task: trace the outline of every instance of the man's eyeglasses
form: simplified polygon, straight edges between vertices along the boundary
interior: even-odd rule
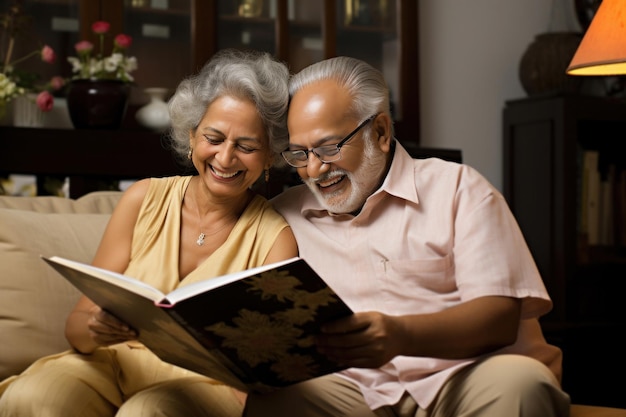
[[[286,162],[293,167],[298,168],[306,167],[308,165],[309,153],[311,152],[323,163],[329,163],[337,161],[341,159],[341,148],[365,126],[370,122],[375,119],[378,114],[376,114],[371,116],[361,123],[357,127],[338,143],[334,145],[325,145],[309,149],[291,150],[286,150],[281,153]]]

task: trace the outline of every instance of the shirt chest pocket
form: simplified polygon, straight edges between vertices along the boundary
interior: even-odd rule
[[[379,273],[380,290],[386,301],[398,303],[398,305],[410,305],[409,309],[414,309],[418,305],[435,307],[433,311],[457,302],[459,298],[455,279],[453,262],[451,256],[426,259],[387,260],[381,261]]]

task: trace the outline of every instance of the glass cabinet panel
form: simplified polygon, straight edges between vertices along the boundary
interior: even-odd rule
[[[132,89],[131,104],[148,100],[143,93],[143,89],[151,87],[164,87],[173,91],[181,80],[193,72],[192,51],[192,0],[107,0],[100,3],[96,0],[22,0],[24,23],[24,30],[18,33],[12,57],[17,58],[40,48],[42,44],[48,44],[56,51],[57,59],[53,65],[44,64],[37,57],[26,60],[18,65],[19,70],[35,73],[44,82],[54,75],[60,75],[66,78],[71,77],[71,67],[67,60],[67,56],[76,56],[74,45],[86,35],[92,36],[90,26],[97,20],[109,21],[112,25],[110,35],[104,47],[110,50],[113,37],[120,33],[132,36],[133,42],[128,51],[128,55],[137,57],[138,69],[132,73],[136,87]],[[15,0],[0,0],[1,7],[0,12],[4,13],[13,4]],[[110,16],[121,16],[117,20]],[[7,53],[3,49],[2,58]]]
[[[399,39],[398,35],[395,2],[391,0],[345,0],[337,2],[337,54],[351,56],[365,61],[382,71],[389,86],[392,111],[395,119],[402,119],[402,112],[397,99],[399,95]]]
[[[79,7],[78,0],[32,0],[21,2],[21,12],[16,16],[9,16],[0,28],[0,57],[5,60],[9,52],[11,56],[9,62],[14,62],[41,48],[45,44],[53,48],[57,56],[56,61],[52,64],[46,64],[36,55],[17,63],[14,68],[18,71],[26,73],[35,78],[35,83],[44,84],[54,76],[70,77],[71,69],[66,57],[75,55],[74,45],[79,39]],[[16,2],[12,0],[0,0],[0,13],[4,16]],[[14,44],[10,46],[10,33],[14,33]]]
[[[262,50],[275,55],[276,49],[275,19],[276,15],[276,0],[220,0],[218,4],[218,22],[217,26],[218,40],[217,45],[219,49],[230,48]]]
[[[324,43],[322,29],[322,21],[324,13],[324,3],[321,1],[302,1],[290,0],[288,3],[288,36],[289,40],[288,53],[290,65],[290,70],[294,73],[315,62],[323,60],[326,55],[324,48]]]
[[[126,0],[124,5],[123,24],[123,32],[133,37],[133,43],[129,50],[129,55],[137,57],[138,69],[133,74],[136,85],[131,97],[131,103],[136,102],[141,99],[145,88],[157,87],[166,88],[172,93],[180,81],[192,72],[191,29],[192,0]]]

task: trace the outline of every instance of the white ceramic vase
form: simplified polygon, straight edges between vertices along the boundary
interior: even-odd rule
[[[149,102],[138,110],[136,114],[137,121],[143,126],[156,131],[165,131],[170,125],[169,111],[165,99],[168,93],[168,88],[158,88],[147,88],[143,91],[151,98]]]
[[[13,99],[13,125],[17,127],[42,127],[44,124],[44,112],[37,106],[36,102],[37,94],[31,93],[24,94]]]

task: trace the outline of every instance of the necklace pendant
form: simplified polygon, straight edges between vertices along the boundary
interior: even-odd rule
[[[202,232],[201,232],[197,239],[196,243],[198,246],[202,246],[204,243],[205,234]]]

